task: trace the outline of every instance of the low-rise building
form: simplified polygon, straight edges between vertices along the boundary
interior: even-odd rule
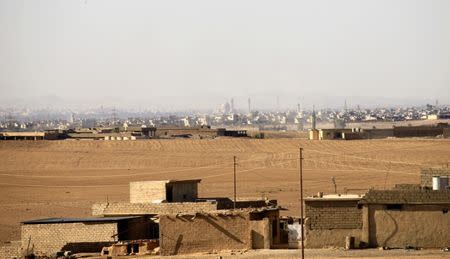
[[[88,218],[54,218],[34,220],[22,222],[22,239],[21,244],[22,252],[27,255],[42,255],[51,256],[60,251],[70,251],[74,253],[87,252],[94,252],[106,255],[124,255],[140,251],[140,253],[151,253],[154,246],[159,245],[160,253],[164,255],[206,252],[235,249],[272,248],[284,242],[287,244],[287,238],[282,238],[284,231],[280,229],[279,208],[276,201],[262,200],[241,200],[234,202],[227,198],[198,198],[198,186],[200,179],[190,180],[174,180],[130,182],[130,202],[112,203],[107,202],[94,204],[92,208],[92,214],[96,217]]]
[[[231,211],[229,210],[204,213],[198,213],[178,215],[161,215],[159,219],[160,225],[160,243],[161,255],[169,255],[186,254],[202,252],[212,252],[226,250],[269,249],[280,243],[279,212],[276,208],[271,209],[266,208],[262,209],[248,209]]]
[[[402,248],[408,247],[431,248],[441,248],[450,246],[450,216],[448,212],[450,208],[450,190],[448,186],[448,170],[424,169],[421,174],[421,184],[399,184],[392,190],[370,190],[362,196],[354,195],[328,195],[305,198],[305,211],[306,219],[305,223],[306,235],[305,245],[310,248],[325,247],[344,247],[347,238],[352,237],[358,247],[379,247]]]
[[[151,218],[145,217],[97,217],[95,218],[51,218],[26,221],[22,222],[21,231],[21,243],[22,249],[25,255],[29,254],[50,256],[59,251],[70,251],[73,253],[85,253],[100,252],[102,248],[123,240],[150,239],[157,239],[159,235],[157,224]]]

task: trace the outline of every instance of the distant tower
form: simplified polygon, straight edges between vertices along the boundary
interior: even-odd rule
[[[312,117],[311,115],[312,123],[312,129],[315,130],[316,128],[316,117],[315,108],[313,105]]]
[[[297,105],[297,112],[300,113],[301,111],[301,107],[299,102]]]
[[[230,106],[231,112],[234,112],[234,98],[231,98],[230,104],[231,108]]]
[[[251,100],[252,99],[248,98],[248,112],[251,113]]]
[[[112,124],[115,126],[117,118],[116,108],[114,106],[113,109],[113,120]]]
[[[345,98],[344,103],[344,111],[347,112],[348,111],[347,106],[347,102]]]
[[[277,104],[276,108],[278,112],[280,109],[280,103],[279,96],[277,96],[276,99],[276,106]]]
[[[75,114],[73,113],[71,113],[69,121],[69,123],[74,123],[75,119],[74,120]]]
[[[436,99],[435,102],[435,106],[437,109],[438,105],[438,99]]]

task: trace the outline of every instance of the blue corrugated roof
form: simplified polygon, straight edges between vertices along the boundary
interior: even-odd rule
[[[40,219],[25,221],[21,222],[24,224],[44,224],[65,223],[69,223],[90,222],[116,222],[118,221],[139,218],[138,216],[130,216],[126,217],[110,217],[80,218],[50,218]]]

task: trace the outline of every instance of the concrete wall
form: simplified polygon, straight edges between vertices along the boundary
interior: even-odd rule
[[[440,248],[450,246],[450,214],[447,212],[450,208],[450,203],[445,205],[402,205],[401,210],[386,210],[385,205],[369,205],[369,240],[370,246],[377,247],[382,247],[403,248],[408,245],[425,248]]]
[[[176,183],[171,183],[167,184],[172,188],[172,198],[171,202],[194,202],[198,197],[198,183],[196,182],[174,182]]]
[[[312,230],[306,227],[305,230],[305,248],[320,248],[337,247],[341,247],[341,248],[345,246],[345,240],[347,236],[351,236],[355,237],[355,245],[359,246],[360,239],[361,233],[361,229],[330,229]]]
[[[144,181],[140,182],[130,182],[130,203],[149,203],[161,201],[166,200],[166,185],[167,181]]]
[[[161,203],[157,204],[147,203],[95,203],[92,207],[92,212],[93,216],[113,216],[138,215],[161,214],[193,213],[200,212],[208,212],[217,210],[217,202],[197,202],[193,203],[187,202],[185,203]]]
[[[187,216],[163,215],[160,218],[160,239],[161,255],[185,254],[203,252],[211,252],[223,250],[228,250],[251,249],[252,245],[251,232],[249,214],[242,213],[233,215],[208,215],[202,214],[194,216],[191,215]]]
[[[343,133],[351,133],[352,131],[352,129],[320,129],[319,132],[319,140],[327,140],[338,139],[342,139]]]
[[[159,138],[170,137],[173,135],[180,135],[187,134],[205,136],[211,136],[209,137],[217,136],[217,130],[215,129],[202,128],[198,127],[194,127],[186,128],[181,127],[179,128],[156,128],[155,135],[155,137]]]
[[[366,136],[365,132],[346,132],[342,133],[342,138],[346,140],[356,140],[365,139],[367,138],[367,134]]]
[[[310,129],[309,132],[309,140],[319,140],[319,132],[318,130]]]
[[[75,252],[96,252],[96,251],[100,252],[102,246],[114,241],[114,238],[110,237],[118,233],[117,223],[59,223],[57,224],[25,224],[21,226],[21,235],[22,247],[25,251],[27,247],[34,253],[45,253],[46,255],[50,255],[58,251],[65,250]]]
[[[405,137],[434,137],[439,135],[443,135],[443,127],[431,126],[408,126],[404,127],[394,127],[393,132],[395,137],[400,137],[398,138]]]
[[[364,129],[363,131],[368,139],[380,139],[394,136],[394,132],[392,128],[390,129]]]

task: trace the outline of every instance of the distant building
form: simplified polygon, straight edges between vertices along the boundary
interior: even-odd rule
[[[96,119],[83,119],[82,122],[82,128],[95,128],[96,126]]]
[[[309,132],[309,139],[312,140],[319,140],[319,130],[315,129],[310,129]]]
[[[398,138],[407,137],[435,137],[441,135],[443,135],[444,131],[445,128],[449,128],[449,127],[448,123],[439,123],[435,125],[410,126],[394,126],[393,132],[395,137],[400,137]]]

